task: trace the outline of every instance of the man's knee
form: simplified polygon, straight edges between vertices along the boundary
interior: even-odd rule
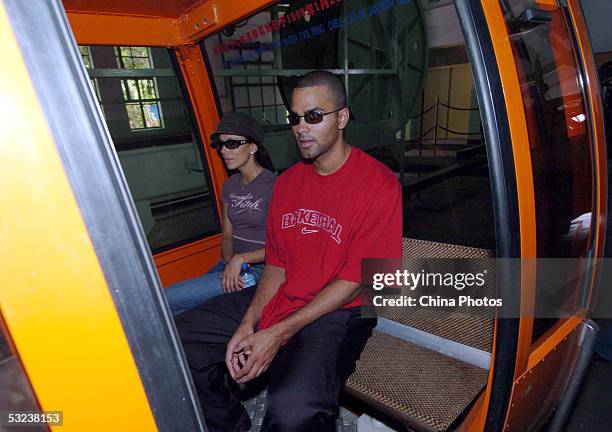
[[[204,303],[186,312],[179,315],[175,318],[175,323],[180,337],[183,342],[191,340],[206,343],[226,343],[233,334],[240,323],[245,312],[249,305],[253,294],[245,289],[238,293],[227,294],[210,299]]]

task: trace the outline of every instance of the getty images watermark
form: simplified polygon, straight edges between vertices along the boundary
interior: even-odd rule
[[[612,263],[607,259],[568,258],[506,259],[482,256],[474,258],[436,258],[362,259],[362,280],[366,288],[364,292],[366,313],[373,308],[375,313],[414,313],[451,312],[461,316],[475,315],[490,317],[494,315],[500,318],[518,318],[528,316],[535,318],[565,318],[575,315],[587,315],[594,318],[612,318]]]
[[[487,269],[474,273],[434,272],[422,270],[416,272],[412,272],[405,269],[398,269],[390,273],[381,272],[372,274],[372,288],[376,291],[380,291],[386,288],[407,289],[412,292],[420,289],[451,288],[457,291],[461,291],[472,288],[482,288],[486,286]],[[470,295],[447,296],[426,294],[414,297],[410,295],[387,296],[379,294],[373,297],[372,302],[374,306],[411,307],[417,306],[424,307],[453,307],[457,306],[480,307],[498,307],[504,304],[501,298],[479,297],[475,298]]]

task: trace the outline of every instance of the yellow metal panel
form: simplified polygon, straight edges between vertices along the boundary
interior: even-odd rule
[[[156,427],[142,384],[95,253],[34,92],[4,9],[0,2],[0,57],[5,60],[0,71],[0,120],[0,210],[0,272],[2,279],[0,294],[0,310],[43,410],[63,410],[65,426],[52,428],[63,431],[124,430],[133,431],[155,431]]]

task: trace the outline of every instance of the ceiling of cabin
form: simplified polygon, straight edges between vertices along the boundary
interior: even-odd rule
[[[164,17],[178,17],[193,6],[202,2],[202,0],[97,0],[62,0],[64,7],[67,12],[84,12],[109,14],[159,16]]]
[[[62,0],[62,1],[67,12],[82,12],[112,14],[133,15],[159,16],[164,17],[178,17],[192,7],[206,0]],[[425,10],[437,8],[451,4],[454,0],[420,0],[421,5]]]

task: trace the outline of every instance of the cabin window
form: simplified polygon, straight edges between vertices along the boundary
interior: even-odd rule
[[[564,292],[557,293],[554,300],[565,314],[577,313],[586,303],[584,278],[588,273],[584,273],[577,259],[588,258],[593,251],[595,223],[593,219],[595,200],[593,177],[594,156],[589,137],[589,114],[583,98],[582,78],[575,55],[565,16],[561,7],[551,11],[538,10],[535,1],[526,1],[520,6],[506,7],[507,24],[522,92],[522,99],[527,121],[535,196],[537,253],[538,258],[572,258],[567,265],[567,281],[573,281]],[[540,337],[558,321],[554,316],[542,316],[536,308],[538,319],[534,320],[533,342]],[[539,284],[536,293],[536,305],[543,305],[551,302],[549,288]],[[537,14],[538,20],[528,18]]]
[[[80,53],[83,61],[87,69],[94,68],[91,53],[89,46],[86,46],[80,45],[79,48]]]
[[[121,80],[121,86],[126,108],[131,130],[138,130],[156,128],[162,127],[161,114],[159,101],[156,83],[154,79],[129,79],[125,80]]]
[[[346,131],[347,140],[385,163],[397,176],[403,186],[405,237],[491,249],[495,250],[495,242],[490,181],[485,145],[480,126],[480,115],[461,27],[453,3],[422,6],[416,1],[374,1],[356,0],[349,2],[296,1],[290,4],[281,2],[225,28],[204,40],[201,45],[208,59],[222,112],[241,111],[257,117],[266,130],[266,145],[277,168],[282,171],[299,160],[300,155],[286,118],[294,77],[315,69],[325,69],[340,74],[347,90],[349,107],[353,116]]]
[[[208,170],[199,137],[192,127],[190,109],[173,66],[168,49],[154,47],[80,46],[80,51],[87,68],[95,95],[100,105],[150,246],[154,253],[178,246],[221,231]]]

